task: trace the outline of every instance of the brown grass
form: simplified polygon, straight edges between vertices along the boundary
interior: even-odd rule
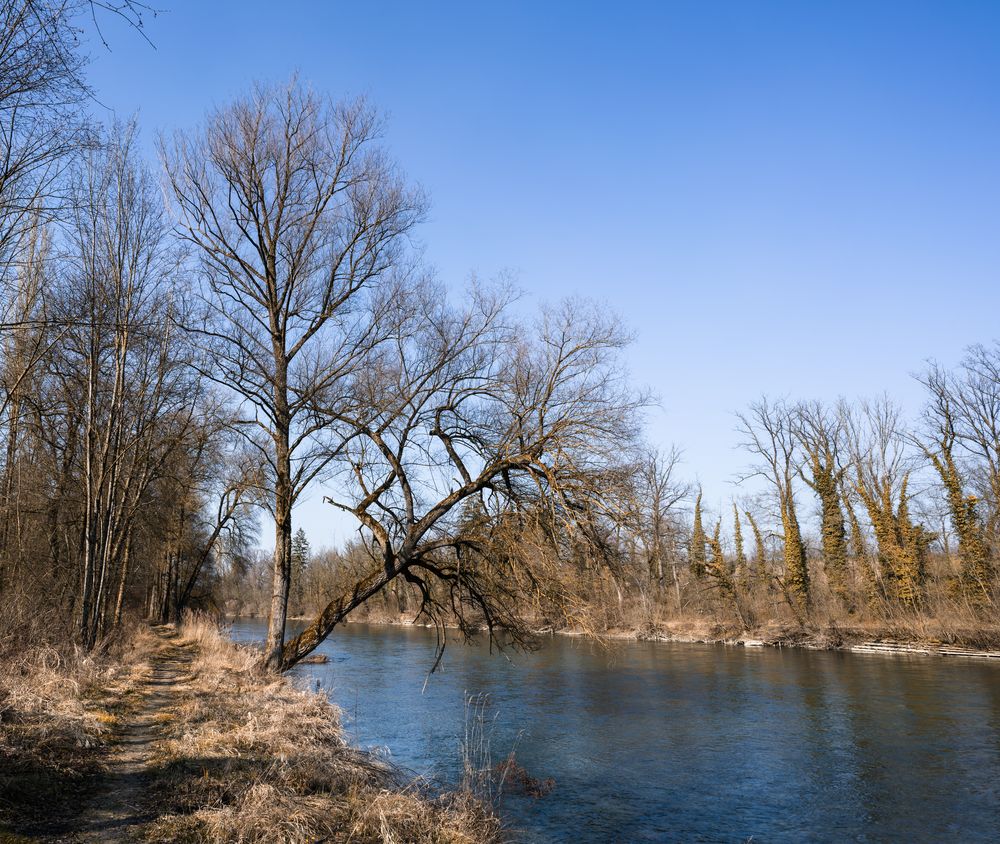
[[[337,709],[323,696],[299,690],[288,680],[263,673],[257,651],[232,644],[211,622],[190,619],[166,647],[190,657],[190,678],[169,691],[170,704],[155,716],[164,737],[156,743],[146,793],[145,823],[132,827],[146,841],[263,842],[317,842],[464,844],[501,841],[500,823],[490,809],[469,793],[434,794],[424,784],[408,782],[390,765],[346,745]],[[88,655],[70,646],[25,645],[25,636],[0,632],[0,841],[32,840],[36,836],[62,836],[76,831],[92,796],[105,793],[117,730],[150,703],[140,695],[164,638],[138,627]]]
[[[246,844],[261,842],[429,842],[453,844],[500,841],[500,825],[492,813],[468,794],[430,795],[418,784],[406,784],[393,768],[345,744],[337,709],[322,695],[299,691],[290,681],[262,673],[257,652],[231,643],[212,624],[193,619],[180,628],[180,643],[192,650],[192,679],[170,717],[168,738],[161,743],[158,773],[153,786],[167,812],[148,828],[147,840],[219,841]]]
[[[108,742],[119,718],[129,709],[136,668],[133,655],[149,645],[133,633],[113,639],[90,655],[69,645],[61,648],[51,644],[33,644],[23,635],[8,628],[0,632],[0,830],[19,830],[26,833],[56,833],[70,829],[86,798],[104,773]]]

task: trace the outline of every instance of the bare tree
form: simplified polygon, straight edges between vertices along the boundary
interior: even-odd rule
[[[991,542],[995,545],[1000,534],[1000,345],[989,346],[975,345],[968,349],[959,369],[951,378],[952,397],[954,408],[953,423],[956,443],[972,460],[970,479],[977,487],[986,509],[985,526]]]
[[[224,410],[213,401],[202,403],[195,423],[160,484],[170,502],[164,509],[162,550],[148,602],[150,616],[162,622],[179,621],[183,612],[207,593],[205,581],[226,547],[243,544],[242,536],[257,525],[251,509],[259,495],[260,470],[253,457],[235,438]]]
[[[69,0],[1,0],[0,5],[0,265],[6,270],[15,265],[22,239],[39,214],[48,214],[63,205],[62,175],[70,153],[78,149],[88,135],[78,109],[90,92],[82,76],[86,61],[78,46],[78,31],[75,21],[83,4]]]
[[[690,495],[690,484],[677,480],[676,473],[682,454],[676,447],[664,452],[651,450],[638,465],[635,480],[634,501],[635,537],[644,558],[648,577],[654,581],[658,590],[662,590],[666,575],[666,564],[669,563],[678,611],[681,603],[680,582],[678,575],[677,540],[680,532],[679,515],[676,510],[678,504]]]
[[[800,460],[797,445],[794,409],[783,402],[769,402],[766,398],[752,404],[748,413],[738,415],[741,432],[747,436],[743,446],[761,460],[746,477],[761,476],[771,485],[778,505],[784,541],[784,572],[781,585],[802,605],[798,608],[808,613],[811,603],[810,584],[805,545],[802,538],[795,500],[794,480],[798,473]]]
[[[240,428],[267,468],[271,494],[269,509],[275,523],[273,594],[266,648],[269,665],[276,668],[281,663],[291,570],[292,506],[306,486],[321,476],[337,451],[323,436],[339,401],[359,376],[363,360],[384,336],[383,317],[395,307],[390,278],[404,260],[406,236],[423,214],[423,197],[407,187],[377,144],[380,127],[376,114],[361,101],[336,104],[294,82],[283,88],[256,86],[249,95],[211,114],[203,130],[161,142],[161,150],[183,237],[197,248],[207,285],[203,295],[212,317],[200,333],[213,359],[206,375],[237,394],[241,407]]]
[[[117,582],[124,583],[128,573],[129,546],[134,518],[149,487],[161,473],[193,424],[199,385],[191,379],[190,361],[178,343],[173,287],[180,274],[179,255],[168,239],[169,228],[155,182],[136,159],[134,124],[115,129],[104,144],[83,163],[74,182],[74,212],[71,235],[72,257],[66,269],[62,321],[74,326],[61,353],[79,375],[79,394],[69,399],[82,407],[83,554],[79,608],[83,642],[90,646],[107,623]]]
[[[504,629],[518,642],[524,638],[523,612],[540,594],[551,598],[581,555],[590,567],[615,558],[606,523],[624,517],[638,434],[636,411],[644,400],[627,389],[615,355],[628,339],[617,323],[576,302],[545,312],[533,333],[508,321],[508,292],[473,289],[470,302],[460,310],[446,305],[440,291],[429,289],[408,304],[397,342],[381,349],[355,381],[355,408],[337,413],[344,457],[328,503],[356,518],[372,550],[372,568],[327,604],[317,618],[285,647],[282,665],[290,667],[314,649],[347,615],[401,577],[420,590],[421,611],[439,624],[450,617],[469,633],[483,625],[491,634]],[[541,534],[552,539],[552,552],[539,555],[527,539]],[[477,499],[482,517],[462,520],[466,504]]]
[[[0,419],[5,423],[6,443],[2,473],[2,507],[0,511],[0,593],[8,577],[15,578],[21,555],[19,526],[23,491],[21,484],[23,427],[33,396],[40,387],[37,371],[39,363],[61,335],[48,325],[46,310],[46,292],[52,281],[51,239],[47,229],[39,225],[26,233],[23,258],[13,279],[9,315],[14,316],[13,323],[4,334],[2,369],[0,373]]]

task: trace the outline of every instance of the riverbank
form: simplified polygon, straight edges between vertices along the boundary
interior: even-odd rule
[[[865,653],[873,652],[1000,659],[1000,640],[996,631],[990,630],[934,630],[915,636],[912,628],[904,625],[896,627],[872,625],[864,626],[803,626],[774,623],[747,631],[721,624],[694,620],[648,626],[644,628],[608,631],[605,635],[611,638],[650,641],[668,641],[752,647],[801,648],[805,649]],[[583,631],[557,631],[565,635],[584,635]]]
[[[539,637],[550,636],[590,637],[596,641],[652,641],[753,647],[798,648],[816,650],[991,659],[1000,659],[1000,627],[988,624],[978,628],[945,627],[921,622],[902,621],[895,624],[865,624],[843,625],[833,623],[802,626],[792,623],[772,622],[747,631],[735,625],[696,616],[682,619],[600,630],[575,628],[540,627],[535,632]],[[405,618],[373,614],[345,622],[397,626],[431,626]]]
[[[386,762],[350,747],[344,739],[337,708],[323,695],[310,693],[258,670],[259,655],[226,639],[211,625],[196,622],[177,629],[143,630],[112,654],[71,660],[43,654],[0,677],[0,842],[193,841],[246,842],[403,841],[457,844],[500,841],[499,821],[468,793],[433,794],[425,784],[409,782]]]
[[[555,784],[545,797],[505,792],[500,808],[505,821],[530,842],[687,841],[919,840],[989,842],[1000,818],[997,790],[999,759],[987,752],[993,741],[998,661],[868,655],[792,648],[613,642],[606,646],[574,636],[546,636],[538,653],[500,656],[483,639],[463,646],[455,630],[440,670],[428,677],[438,641],[436,631],[420,626],[350,624],[339,627],[318,650],[329,662],[295,669],[295,675],[319,684],[352,715],[349,729],[360,745],[390,747],[393,759],[412,770],[433,771],[450,782],[460,781],[453,740],[470,720],[462,705],[472,693],[487,704],[480,722],[489,727],[493,759],[515,752],[517,761],[532,777]],[[236,641],[261,642],[266,632],[265,621],[233,623]]]

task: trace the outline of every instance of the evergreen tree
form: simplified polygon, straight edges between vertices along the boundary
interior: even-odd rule
[[[304,530],[300,527],[295,534],[292,541],[291,562],[292,568],[291,575],[292,593],[296,607],[301,611],[304,597],[304,582],[311,555],[310,544]]]

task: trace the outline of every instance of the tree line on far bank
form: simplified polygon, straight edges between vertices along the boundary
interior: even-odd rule
[[[629,385],[620,357],[630,335],[616,319],[587,302],[566,301],[522,317],[511,284],[473,282],[456,298],[427,273],[412,242],[427,205],[381,145],[381,119],[364,100],[337,102],[299,82],[253,88],[191,130],[160,136],[156,169],[139,154],[135,123],[97,126],[85,115],[89,96],[75,21],[91,4],[15,0],[0,7],[7,40],[0,47],[0,144],[0,270],[3,276],[0,376],[3,459],[0,476],[0,609],[6,626],[94,646],[132,617],[174,620],[187,608],[255,607],[269,618],[265,662],[278,671],[299,662],[351,614],[377,606],[525,644],[538,626],[655,622],[664,615],[715,614],[751,628],[767,619],[880,618],[957,613],[977,624],[995,605],[1000,399],[997,351],[976,347],[955,372],[929,368],[927,414],[906,426],[889,401],[832,406],[761,401],[740,417],[751,462],[770,492],[712,516],[678,475],[678,453],[652,454],[640,435],[646,396]],[[321,488],[327,504],[357,521],[358,537],[342,550],[313,556],[294,529],[293,508],[307,488]],[[263,566],[254,545],[262,514],[274,529],[274,552]],[[310,619],[300,634],[286,637],[289,609]]]
[[[738,416],[745,467],[731,499],[715,513],[705,506],[703,490],[683,479],[680,451],[635,453],[626,482],[618,491],[613,516],[606,516],[599,563],[566,541],[548,544],[520,528],[517,537],[541,557],[561,593],[557,612],[543,601],[521,600],[522,622],[539,630],[571,624],[597,633],[614,628],[649,630],[675,621],[716,623],[731,631],[755,631],[775,624],[796,629],[840,627],[957,638],[967,642],[996,643],[1000,527],[1000,346],[975,345],[952,371],[932,362],[919,377],[926,397],[920,417],[908,423],[890,398],[831,403],[760,399]],[[306,616],[319,608],[319,596],[355,581],[370,559],[363,542],[312,552],[304,532],[299,533],[300,560],[293,578],[293,613]],[[257,557],[240,579],[224,578],[218,584],[219,596],[234,614],[260,615],[269,594],[263,582],[264,561]],[[358,616],[392,622],[411,619],[419,602],[418,593],[401,582],[370,603]],[[459,526],[493,535],[501,529],[497,521],[472,519],[472,507]]]

